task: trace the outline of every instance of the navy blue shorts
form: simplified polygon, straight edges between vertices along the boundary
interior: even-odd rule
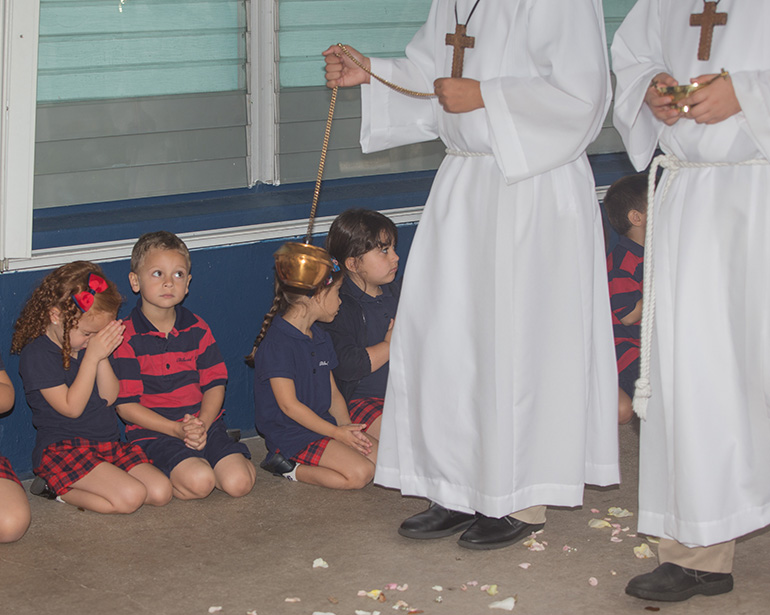
[[[204,458],[213,469],[219,461],[229,455],[239,453],[250,459],[251,455],[247,446],[241,442],[235,442],[228,436],[224,421],[220,418],[215,421],[208,430],[206,445],[202,451],[195,450],[186,446],[183,440],[170,436],[162,435],[157,438],[137,441],[149,458],[151,462],[168,476],[179,463],[189,458]]]
[[[635,385],[636,381],[639,377],[640,371],[640,359],[637,357],[619,373],[618,379],[619,381],[619,387],[633,399],[635,391]]]

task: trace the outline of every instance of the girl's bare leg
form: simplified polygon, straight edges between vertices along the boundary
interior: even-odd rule
[[[128,474],[141,482],[147,491],[147,495],[144,504],[148,504],[154,506],[162,506],[170,502],[173,496],[173,489],[170,480],[157,468],[149,463],[142,463],[135,466],[129,470]]]
[[[17,541],[24,535],[30,524],[30,508],[26,493],[16,482],[3,478],[0,482],[0,543],[5,543]]]
[[[373,462],[351,448],[335,440],[331,440],[327,445],[322,455],[318,466],[300,465],[297,469],[296,476],[298,481],[322,486],[335,489],[359,489],[364,487],[373,479],[375,467]]]
[[[108,514],[127,514],[136,511],[147,500],[147,490],[143,483],[116,466],[103,461],[84,477],[72,484],[71,490],[61,496],[62,500],[69,504],[87,509],[96,512]]]

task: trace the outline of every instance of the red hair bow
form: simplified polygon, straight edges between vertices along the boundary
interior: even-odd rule
[[[94,273],[90,273],[88,279],[86,290],[73,294],[72,297],[76,305],[81,311],[85,313],[92,307],[95,299],[95,294],[103,292],[108,289],[108,285],[105,279]]]

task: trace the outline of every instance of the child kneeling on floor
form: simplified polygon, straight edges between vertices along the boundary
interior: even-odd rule
[[[187,246],[179,237],[165,230],[143,234],[137,241],[132,251],[129,279],[133,292],[140,294],[137,304],[127,319],[125,340],[115,352],[113,361],[120,384],[117,406],[118,413],[127,422],[126,433],[129,440],[138,443],[154,464],[170,477],[175,497],[186,500],[206,498],[216,487],[233,497],[245,496],[253,489],[256,473],[246,444],[230,440],[222,417],[227,371],[224,360],[207,322],[181,305],[189,290],[191,261]]]
[[[273,306],[266,315],[252,352],[246,360],[255,362],[255,400],[257,429],[265,436],[268,453],[260,467],[270,472],[290,479],[337,489],[355,489],[365,487],[374,477],[377,448],[377,440],[363,432],[365,425],[351,423],[346,404],[334,381],[332,370],[338,363],[330,337],[317,322],[332,322],[340,307],[339,293],[343,276],[335,263],[335,271],[317,288],[309,294],[287,287],[277,280]]]
[[[0,454],[0,543],[14,542],[22,537],[30,525],[30,506],[21,483],[12,468],[8,460]],[[13,408],[15,396],[14,388],[6,372],[0,355],[0,415],[7,413]]]
[[[365,432],[379,440],[382,411],[389,372],[390,343],[402,281],[396,280],[399,258],[396,252],[398,233],[395,224],[384,215],[376,211],[358,208],[347,210],[338,216],[331,225],[326,243],[329,254],[336,259],[345,275],[340,291],[341,307],[335,321],[321,326],[330,334],[338,360],[338,365],[334,370],[335,379],[346,402],[353,422],[368,424]]]
[[[132,513],[145,503],[158,506],[168,503],[172,496],[170,482],[150,462],[140,447],[120,442],[117,416],[112,406],[117,397],[119,384],[108,359],[123,340],[124,324],[116,318],[122,299],[114,284],[107,279],[99,266],[85,261],[77,261],[61,267],[46,276],[25,305],[16,323],[11,352],[21,353],[19,370],[37,434],[33,457],[34,471],[43,488],[32,492],[60,499],[69,504],[102,513]]]

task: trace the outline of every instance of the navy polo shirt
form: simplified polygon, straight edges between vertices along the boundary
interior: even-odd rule
[[[113,408],[99,396],[96,382],[82,414],[76,418],[69,418],[56,411],[43,397],[41,390],[56,387],[63,384],[70,388],[76,378],[85,350],[80,351],[77,358],[71,358],[70,369],[64,370],[61,349],[44,334],[26,344],[21,353],[19,371],[23,381],[27,402],[32,411],[32,421],[37,430],[36,441],[33,453],[33,467],[39,466],[43,452],[47,446],[63,440],[79,437],[94,441],[116,441],[120,439],[117,416]]]
[[[361,307],[366,328],[366,347],[372,346],[383,341],[389,327],[391,319],[395,319],[398,302],[388,286],[381,287],[382,292],[378,297],[373,297],[357,288],[358,292],[356,299]],[[384,398],[389,372],[389,362],[386,362],[383,366],[361,379],[354,392],[353,398]]]
[[[268,449],[273,452],[280,451],[283,456],[289,458],[295,455],[308,445],[324,436],[307,429],[286,415],[277,404],[269,382],[270,378],[287,378],[293,380],[298,400],[333,425],[337,423],[329,412],[331,401],[331,389],[330,378],[331,370],[338,364],[330,336],[315,322],[311,327],[312,338],[304,334],[280,316],[276,316],[258,349],[255,358],[255,383],[254,387],[256,423],[257,429],[264,435]]]

